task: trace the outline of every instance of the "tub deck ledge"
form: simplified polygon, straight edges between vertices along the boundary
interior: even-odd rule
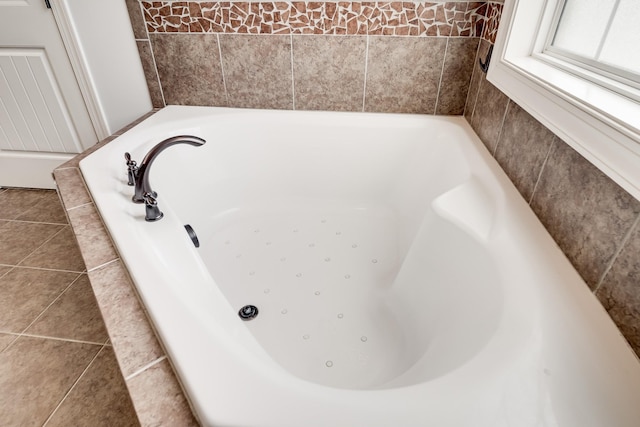
[[[79,161],[108,143],[132,127],[154,114],[154,110],[62,165],[53,172],[60,198],[74,233],[87,268],[87,272],[110,338],[111,343],[139,420],[142,426],[190,426],[198,423],[164,351],[155,333],[128,274],[91,198],[79,168]]]

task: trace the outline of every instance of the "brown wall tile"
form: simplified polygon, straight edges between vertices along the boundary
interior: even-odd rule
[[[637,219],[633,232],[607,274],[596,294],[635,351],[640,355],[640,225]]]
[[[127,9],[134,35],[135,39],[146,39],[147,37],[146,25],[144,21],[139,0],[125,0],[126,5]]]
[[[293,36],[293,68],[295,95],[295,108],[305,110],[358,111],[362,111],[363,105],[365,70],[366,36],[337,37],[333,36]]]
[[[640,211],[640,203],[627,193],[610,179],[566,144],[559,140],[552,149],[542,174],[531,203],[533,210],[589,286],[594,290],[605,270]]]
[[[495,157],[526,201],[530,202],[536,184],[554,138],[554,134],[536,120],[514,102],[510,102],[508,107],[500,137],[495,153]]]
[[[493,154],[524,197],[531,200],[533,210],[591,289],[596,290],[596,294],[633,348],[640,356],[640,265],[640,234],[638,222],[640,203],[527,113],[490,84],[478,67],[478,58],[485,59],[490,43],[481,39],[467,100],[464,115],[490,150],[498,144]],[[502,126],[499,117],[499,111],[506,102],[508,106]],[[625,239],[633,225],[634,232],[625,244]],[[545,155],[548,146],[550,151]]]
[[[450,38],[448,42],[438,97],[438,104],[436,110],[436,114],[447,115],[463,115],[468,91],[474,66],[474,62],[479,40],[474,38]]]
[[[417,46],[450,42],[451,47],[441,85],[442,56],[440,51],[410,52],[395,51],[390,63],[399,58],[388,77],[377,65],[383,66],[388,52],[371,58],[370,101],[366,111],[424,113],[436,113],[434,94],[441,90],[437,114],[461,114],[469,83],[471,48],[483,34],[489,9],[485,2],[409,3],[325,2],[309,3],[175,2],[171,8],[164,2],[143,2],[144,13],[140,14],[140,3],[135,0],[126,0],[154,108],[172,104],[231,106],[235,107],[356,111],[361,109],[356,101],[360,96],[360,43],[339,40],[368,35],[377,38],[393,38],[412,39]],[[207,56],[208,48],[195,36],[210,36],[228,44],[228,49],[222,46],[226,89],[203,82],[212,76]],[[297,90],[288,80],[291,59],[284,34],[293,34],[304,58],[293,55]],[[332,47],[335,54],[344,57],[343,68],[328,66],[338,63],[336,56],[323,63]],[[243,36],[253,35],[248,39],[232,39],[227,36]],[[322,67],[309,67],[308,58]],[[144,31],[140,23],[140,15],[147,22]],[[144,42],[150,37],[152,44],[152,52]],[[497,27],[498,15],[494,14],[493,27]],[[314,56],[307,46],[317,46]],[[412,79],[425,79],[421,84]],[[156,39],[167,35],[170,39]],[[405,40],[405,47],[412,43]],[[218,71],[212,70],[217,79]]]
[[[381,37],[371,36],[369,42],[365,104],[365,111],[380,112],[414,113],[431,114],[435,113],[435,106],[445,52],[447,39],[442,38]]]
[[[227,105],[219,56],[218,44],[216,35],[202,34],[182,34],[178,35],[152,34],[150,39],[166,104],[171,105],[188,105],[223,106]]]
[[[464,115],[468,122],[471,124],[476,105],[480,83],[485,77],[484,73],[482,72],[478,62],[478,58],[482,58],[484,60],[488,51],[490,44],[484,40],[480,40],[474,63],[472,75],[465,105]]]
[[[291,36],[266,36],[225,34],[220,36],[220,40],[225,82],[228,95],[229,106],[245,108],[285,109],[293,109],[293,98],[291,56]]]
[[[471,125],[491,153],[494,153],[497,144],[501,129],[507,106],[509,102],[509,98],[505,95],[486,79],[483,74],[481,78],[478,93],[477,104],[474,110]]]
[[[151,99],[153,108],[161,108],[165,106],[164,99],[160,85],[155,63],[151,48],[150,42],[146,39],[141,41],[137,41],[137,45],[143,68],[147,85]]]

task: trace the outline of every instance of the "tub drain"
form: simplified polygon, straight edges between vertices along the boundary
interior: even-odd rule
[[[246,305],[240,309],[238,313],[241,319],[245,320],[246,321],[251,320],[257,316],[258,314],[258,309],[256,306],[250,305]]]

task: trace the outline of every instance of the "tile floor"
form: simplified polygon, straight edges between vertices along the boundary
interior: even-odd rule
[[[55,190],[0,189],[0,426],[139,426],[138,421],[113,352],[74,237]]]

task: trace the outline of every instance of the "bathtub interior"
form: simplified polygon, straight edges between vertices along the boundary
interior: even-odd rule
[[[193,107],[168,107],[79,163],[94,200],[202,425],[246,425],[293,426],[356,425],[469,425],[480,426],[597,425],[636,426],[640,415],[640,369],[636,358],[605,311],[463,119],[453,118],[254,111]],[[193,134],[209,140],[204,147],[174,146],[159,156],[150,176],[166,218],[153,224],[144,222],[144,207],[131,202],[132,188],[127,186],[123,155],[128,150],[138,161],[160,140],[178,134]],[[238,319],[238,307],[248,303],[259,305],[260,315],[248,323]],[[188,222],[195,228],[203,245],[196,249],[183,228]]]
[[[496,215],[498,195],[476,190],[483,185],[457,138],[465,137],[455,119],[435,119],[431,123],[408,115],[391,126],[380,124],[375,115],[337,117],[328,127],[317,123],[312,115],[299,114],[294,122],[279,120],[277,116],[256,114],[218,121],[172,133],[190,133],[208,140],[204,147],[175,146],[165,152],[154,163],[150,182],[159,195],[160,207],[196,230],[201,245],[197,252],[234,312],[249,303],[258,307],[259,316],[244,324],[274,361],[299,378],[332,387],[354,389],[383,389],[417,384],[446,374],[470,360],[490,341],[502,314],[501,279],[485,243]]]

